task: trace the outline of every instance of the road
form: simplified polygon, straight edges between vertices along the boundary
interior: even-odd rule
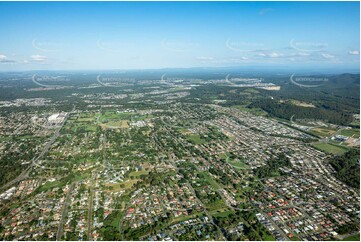
[[[102,149],[103,157],[103,165],[104,169],[108,168],[108,169],[110,168],[106,166],[109,166],[107,165],[106,154],[106,134],[107,130],[105,129],[102,142],[103,144],[103,151]]]
[[[68,208],[71,195],[71,193],[73,189],[75,184],[73,183],[70,187],[65,200],[64,203],[62,212],[62,216],[59,224],[58,231],[56,236],[56,240],[59,241],[60,241],[63,231],[63,224],[67,214],[67,208]]]
[[[35,158],[35,156],[32,160],[32,163],[17,177],[11,181],[1,187],[0,190],[5,190],[5,189],[14,185],[22,180],[26,179],[28,176],[31,169],[39,160],[43,159],[44,155],[47,154],[48,151],[51,146],[59,136],[60,134],[60,130],[62,129],[66,122],[70,114],[75,112],[76,105],[73,105],[73,109],[67,114],[66,115],[62,123],[57,128],[52,136],[49,140],[45,145],[42,152]]]
[[[214,221],[212,216],[206,208],[203,203],[196,195],[196,193],[192,185],[188,182],[186,184],[190,189],[200,205],[202,206],[203,210],[203,212],[205,212],[211,224],[215,226],[219,231],[222,236],[222,238],[225,242],[226,241],[228,240],[225,238],[223,233],[221,229]],[[176,164],[172,161],[170,159],[170,162],[177,172],[179,175],[179,169]],[[175,140],[177,140],[177,136],[176,138],[168,128],[167,130],[169,133],[174,139]],[[166,123],[162,118],[161,120],[162,122],[165,126],[170,127],[171,127],[170,125]],[[178,143],[186,150],[188,150],[187,147],[184,146],[182,142]]]
[[[49,140],[45,145],[42,151],[37,157],[32,159],[32,163],[17,177],[11,181],[6,184],[2,186],[0,190],[5,190],[5,189],[14,185],[22,180],[26,179],[29,175],[29,173],[31,169],[39,160],[43,159],[43,158],[48,151],[51,146],[59,136],[60,135],[60,131],[63,127],[68,117],[68,115],[67,114],[63,121],[61,124],[56,130],[52,136]]]
[[[211,224],[216,227],[222,236],[223,241],[227,241],[227,240],[224,235],[222,230],[214,221],[212,216],[207,209],[203,203],[196,195],[196,193],[194,189],[190,183],[189,182],[185,183],[187,184],[189,188],[192,192],[194,197],[197,199],[198,203],[202,206],[203,210],[203,212],[205,212]]]
[[[87,231],[88,241],[91,241],[92,240],[91,236],[92,220],[92,214],[93,198],[94,192],[92,188],[91,187],[90,194],[90,198],[88,210],[88,216],[87,227]]]

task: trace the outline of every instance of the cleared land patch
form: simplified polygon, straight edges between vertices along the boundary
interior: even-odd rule
[[[345,153],[348,149],[346,147],[334,145],[329,143],[325,143],[319,142],[321,143],[314,143],[313,145],[314,147],[319,149],[327,153],[336,154],[336,155]]]

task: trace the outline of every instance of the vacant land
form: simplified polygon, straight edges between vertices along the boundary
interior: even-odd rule
[[[344,130],[343,130],[339,133],[342,135],[355,138],[359,138],[360,136],[360,130],[358,129],[346,129]]]
[[[107,184],[107,187],[111,188],[112,191],[118,191],[131,188],[131,187],[139,181],[141,180],[135,179],[130,179],[132,180],[128,180],[124,182],[115,184]]]
[[[314,143],[313,145],[314,147],[319,149],[327,153],[336,154],[336,155],[345,153],[348,149],[345,147],[337,145],[332,145],[334,144],[319,142],[321,143]]]
[[[360,241],[360,234],[356,234],[356,235],[349,236],[344,238],[343,241]]]
[[[255,115],[266,116],[267,114],[267,112],[266,112],[260,108],[248,108],[247,106],[243,105],[237,105],[232,107],[236,108],[239,109],[239,110],[251,113]]]
[[[296,100],[291,100],[291,103],[294,105],[304,107],[315,107],[312,103],[308,103]]]
[[[238,169],[247,169],[248,167],[244,162],[237,160],[233,160],[230,159],[226,161],[233,166]]]
[[[206,143],[206,140],[202,139],[199,134],[194,134],[187,136],[187,139],[190,141],[195,144],[202,144]]]
[[[217,190],[221,188],[221,186],[213,179],[209,173],[205,172],[202,173],[204,177],[208,184],[210,184],[213,188]]]
[[[310,131],[310,132],[316,135],[323,137],[328,137],[333,135],[336,131],[336,130],[328,128],[315,128],[311,130]]]
[[[146,175],[150,172],[146,171],[142,170],[143,171],[134,171],[129,174],[130,177],[137,177],[137,178],[142,175]]]

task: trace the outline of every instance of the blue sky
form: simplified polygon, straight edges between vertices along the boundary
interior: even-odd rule
[[[358,2],[10,2],[0,2],[0,70],[62,70],[137,69],[180,67],[267,66],[302,68],[320,68],[359,69],[360,33],[360,7]]]

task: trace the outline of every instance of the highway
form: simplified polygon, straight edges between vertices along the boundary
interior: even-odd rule
[[[34,167],[38,161],[43,159],[43,158],[47,153],[49,149],[51,146],[59,136],[60,134],[60,130],[62,129],[66,122],[70,114],[75,112],[75,106],[74,104],[72,111],[66,115],[62,123],[57,128],[52,136],[49,140],[45,145],[42,151],[36,158],[34,157],[31,164],[17,177],[11,181],[1,187],[0,190],[4,190],[10,187],[27,178],[28,178],[30,170]]]
[[[1,187],[1,190],[5,190],[6,188],[10,187],[27,178],[31,169],[38,161],[43,159],[43,158],[48,151],[51,146],[59,136],[60,135],[60,131],[64,125],[67,119],[68,115],[66,115],[66,116],[61,124],[56,130],[52,136],[49,140],[45,145],[42,151],[37,157],[32,159],[32,163],[17,177],[11,181]]]
[[[56,236],[56,240],[59,241],[60,241],[63,231],[63,224],[67,214],[67,208],[68,208],[71,195],[73,189],[75,184],[73,183],[70,187],[64,202],[62,213],[62,216],[59,224],[58,231]]]

